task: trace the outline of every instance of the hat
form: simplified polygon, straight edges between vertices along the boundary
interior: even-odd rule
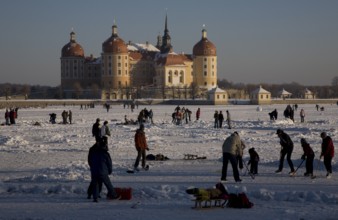
[[[282,129],[277,129],[276,134],[280,134],[284,131]]]
[[[323,138],[325,138],[327,136],[326,132],[323,132],[319,135]]]

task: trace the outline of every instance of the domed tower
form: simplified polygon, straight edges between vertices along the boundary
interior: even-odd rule
[[[72,31],[70,34],[70,41],[62,48],[61,53],[61,86],[63,93],[64,98],[73,98],[75,90],[81,90],[82,87],[81,82],[84,76],[84,62],[85,58],[84,55],[84,51],[81,45],[77,43],[75,37],[75,33]]]
[[[216,47],[212,42],[208,40],[207,36],[207,32],[204,28],[202,31],[202,38],[193,48],[193,65],[194,83],[201,88],[211,89],[217,86],[217,60]]]
[[[123,40],[118,36],[117,30],[117,26],[114,24],[112,27],[112,34],[102,45],[102,80],[102,84],[104,91],[106,94],[106,99],[110,99],[125,98],[121,92],[121,89],[125,88],[130,87],[129,59],[128,50],[127,46]]]

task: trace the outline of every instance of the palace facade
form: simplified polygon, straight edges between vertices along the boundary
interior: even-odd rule
[[[126,42],[118,36],[118,29],[116,23],[112,27],[112,34],[102,44],[102,49],[101,56],[96,58],[92,56],[85,56],[84,49],[76,40],[76,36],[73,30],[70,34],[70,41],[62,48],[61,55],[61,88],[63,98],[98,98],[106,100],[121,99],[150,98],[189,98],[204,97],[207,91],[217,86],[217,58],[216,47],[207,37],[207,31],[203,28],[201,40],[197,42],[194,46],[191,54],[175,53],[173,47],[169,33],[167,19],[166,15],[164,32],[163,36],[158,36],[156,46],[146,42],[145,44]]]

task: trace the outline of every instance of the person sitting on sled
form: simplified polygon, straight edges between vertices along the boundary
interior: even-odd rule
[[[306,140],[305,138],[301,138],[301,145],[303,149],[304,153],[301,158],[303,160],[307,159],[306,160],[306,173],[305,171],[304,176],[313,176],[313,163],[315,155],[310,145]]]

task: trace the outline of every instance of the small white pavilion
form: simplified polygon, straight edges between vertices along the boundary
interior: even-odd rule
[[[257,105],[266,104],[270,104],[271,102],[271,93],[260,86],[260,87],[255,90],[251,92],[250,97],[252,104],[259,104]]]
[[[208,94],[208,100],[212,101],[215,104],[213,105],[218,105],[227,104],[228,102],[228,95],[226,91],[221,89],[217,87],[214,88],[209,90],[207,94]]]

